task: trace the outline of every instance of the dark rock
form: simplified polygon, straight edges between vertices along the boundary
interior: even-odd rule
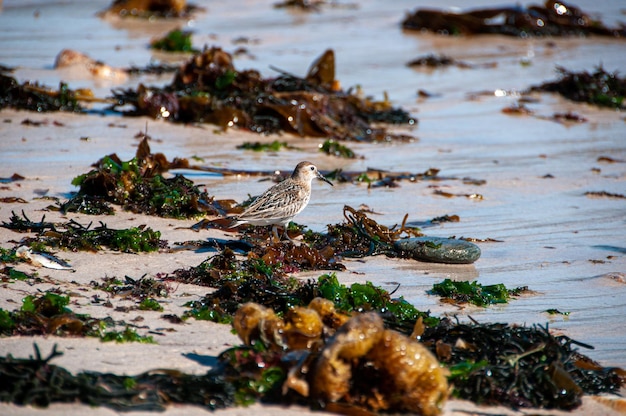
[[[401,239],[394,243],[395,248],[401,252],[402,257],[412,258],[420,261],[453,264],[470,264],[475,262],[481,255],[481,249],[475,244],[467,241],[447,238],[435,237],[417,237],[415,238]]]

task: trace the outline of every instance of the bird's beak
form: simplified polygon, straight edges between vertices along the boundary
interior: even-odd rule
[[[332,182],[331,182],[321,174],[322,173],[317,172],[317,179],[321,180],[331,185],[332,186],[334,186]]]

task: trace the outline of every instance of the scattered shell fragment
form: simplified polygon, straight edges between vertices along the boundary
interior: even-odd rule
[[[100,61],[95,60],[83,53],[69,49],[63,49],[56,58],[54,66],[55,69],[69,69],[87,73],[91,76],[99,79],[108,80],[119,82],[127,81],[128,75],[125,70],[109,66]]]

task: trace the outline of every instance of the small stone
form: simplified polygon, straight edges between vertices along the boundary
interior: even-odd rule
[[[412,258],[420,261],[453,264],[470,264],[475,262],[481,256],[481,249],[475,244],[467,241],[447,238],[435,237],[417,237],[413,238],[403,239],[394,242],[395,249],[401,252],[403,257]]]

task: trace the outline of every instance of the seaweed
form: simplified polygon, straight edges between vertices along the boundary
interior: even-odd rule
[[[357,157],[355,153],[351,149],[346,146],[339,143],[331,139],[329,139],[324,141],[324,143],[320,145],[320,151],[330,155],[342,158],[353,159]]]
[[[414,59],[407,63],[407,66],[412,67],[429,68],[429,69],[453,66],[464,69],[485,68],[493,68],[497,66],[497,63],[472,64],[462,61],[460,61],[446,55],[442,55],[428,54]]]
[[[330,247],[336,256],[356,258],[383,254],[392,257],[398,257],[400,253],[395,248],[393,242],[404,236],[417,236],[421,235],[418,229],[406,226],[408,215],[404,218],[400,227],[394,226],[390,228],[380,224],[370,218],[362,211],[356,210],[349,206],[345,206],[343,211],[345,222],[341,224],[328,225],[328,234],[308,232],[304,234],[304,240],[322,252]]]
[[[351,329],[340,329],[350,314],[360,320],[379,314],[386,327],[414,337],[450,370],[448,378],[455,396],[481,404],[504,404],[514,408],[533,407],[572,409],[579,405],[583,394],[616,393],[624,383],[624,372],[619,369],[604,368],[576,351],[575,346],[593,348],[564,336],[554,336],[543,326],[522,327],[504,324],[455,323],[448,318],[438,319],[418,311],[401,298],[392,300],[389,293],[368,283],[343,286],[334,275],[321,276],[317,283],[275,278],[267,265],[256,263],[257,278],[241,275],[222,280],[221,296],[208,295],[196,304],[199,319],[222,312],[222,322],[231,322],[241,305],[255,298],[268,306],[266,319],[261,320],[259,330],[269,332],[259,338],[258,331],[248,325],[249,313],[240,311],[235,323],[236,328],[246,327],[250,334],[238,333],[247,345],[233,347],[221,353],[218,359],[219,364],[203,376],[191,376],[171,370],[150,371],[136,376],[118,376],[113,374],[81,373],[75,376],[46,362],[43,370],[41,356],[28,360],[0,357],[0,370],[4,374],[20,374],[21,383],[0,383],[0,399],[20,404],[29,403],[45,406],[52,402],[68,400],[125,409],[162,409],[170,403],[199,404],[210,408],[249,404],[258,400],[284,404],[299,403],[318,408],[320,379],[333,374],[315,369],[330,355],[319,353],[324,348],[332,348],[334,330],[346,335]],[[362,359],[353,360],[351,390],[364,393],[348,396],[345,404],[352,408],[387,406],[380,396],[358,380],[380,379],[386,372],[374,350]],[[316,310],[330,328],[324,330],[322,344],[311,339],[306,351],[291,351],[305,335],[303,324],[309,315],[299,306],[311,303],[319,295],[329,300],[316,300]],[[67,313],[68,297],[52,294],[45,302],[37,298],[24,299],[24,314],[37,310],[50,315]],[[146,341],[128,326],[122,333],[105,333],[102,339]],[[15,314],[0,310],[0,331],[13,331],[18,320]],[[93,386],[85,378],[85,374],[94,375],[103,389],[69,388],[77,381]],[[230,264],[231,256],[214,259],[214,268],[233,270]],[[54,370],[57,377],[53,386],[47,375],[47,370]],[[285,332],[276,321],[275,313],[284,317]],[[302,383],[314,386],[310,397]],[[323,405],[329,410],[336,409],[330,400]],[[379,399],[372,401],[364,400],[370,393]],[[292,346],[285,350],[279,337]],[[232,292],[238,284],[245,290]],[[38,369],[34,374],[29,371],[32,365]],[[195,388],[186,388],[191,379]],[[389,348],[385,347],[385,356],[389,356]],[[390,367],[393,361],[385,360]]]
[[[126,275],[123,281],[115,277],[108,277],[102,278],[102,283],[91,281],[90,284],[93,288],[105,291],[115,296],[130,297],[135,298],[141,301],[155,297],[168,297],[171,290],[171,288],[165,283],[145,275],[136,280]]]
[[[78,193],[61,205],[61,210],[65,212],[77,211],[87,213],[98,213],[97,207],[108,207],[107,203],[118,204],[124,209],[132,212],[174,218],[186,218],[199,216],[207,213],[218,215],[225,213],[225,209],[205,192],[201,190],[190,180],[181,175],[176,175],[171,178],[166,178],[161,174],[170,169],[189,167],[187,159],[175,159],[170,163],[162,153],[151,154],[146,136],[138,147],[135,158],[124,162],[115,154],[107,155],[97,163],[94,169],[73,179],[72,184],[80,187]]]
[[[392,299],[392,294],[381,288],[373,285],[370,281],[363,284],[354,282],[349,288],[339,282],[335,274],[327,274],[319,277],[317,283],[319,296],[332,301],[338,310],[349,313],[375,311],[379,313],[388,327],[410,333],[414,328],[415,322],[421,318],[424,325],[433,326],[438,324],[439,319],[432,316],[427,312],[420,311],[402,297]]]
[[[106,406],[119,411],[149,411],[164,410],[168,404],[175,403],[195,404],[210,409],[223,408],[234,404],[234,389],[232,382],[234,377],[226,377],[226,370],[214,371],[204,375],[189,375],[173,370],[154,370],[134,376],[118,375],[108,373],[84,372],[73,375],[68,371],[51,363],[53,359],[63,354],[57,350],[56,344],[48,357],[42,358],[39,348],[34,344],[35,356],[25,359],[10,356],[0,357],[0,366],[3,376],[0,386],[0,400],[21,405],[32,405],[44,407],[56,402],[79,402],[92,406]]]
[[[29,202],[24,199],[19,197],[4,197],[0,198],[0,203],[20,203],[25,204]]]
[[[151,62],[145,66],[140,67],[138,66],[134,66],[126,67],[124,70],[130,75],[150,74],[159,75],[170,73],[174,73],[179,69],[179,65],[175,64],[159,63],[155,63]]]
[[[146,336],[138,334],[135,329],[126,326],[123,331],[108,331],[103,333],[100,337],[102,342],[115,342],[117,343],[134,342],[146,344],[154,344],[155,342],[152,336]]]
[[[328,233],[313,232],[291,222],[288,227],[288,233],[292,239],[301,235],[305,244],[298,246],[288,243],[275,244],[269,247],[258,243],[267,241],[269,234],[268,227],[246,227],[243,232],[243,240],[252,246],[237,244],[239,250],[248,252],[250,256],[261,259],[270,265],[278,265],[283,272],[292,272],[304,270],[341,270],[345,268],[340,262],[341,258],[357,258],[383,254],[389,257],[399,257],[402,253],[393,243],[402,237],[422,236],[419,228],[407,225],[408,213],[403,219],[402,224],[389,227],[379,224],[364,212],[345,205],[343,211],[345,223],[327,225]],[[230,222],[220,218],[215,220],[203,220],[191,227],[195,230],[211,227],[231,231]],[[232,246],[216,240],[208,240],[203,246],[219,247]]]
[[[531,87],[529,91],[555,92],[572,101],[583,102],[599,106],[620,109],[626,108],[626,78],[622,77],[616,72],[607,72],[600,65],[592,72],[583,71],[579,72],[573,72],[561,67],[557,67],[558,77],[557,81],[546,82],[538,86]],[[579,121],[577,116],[574,121]]]
[[[52,335],[64,337],[81,336],[100,338],[104,342],[110,341],[123,342],[133,342],[154,343],[152,337],[139,335],[136,331],[123,322],[116,322],[109,318],[101,319],[93,318],[88,315],[74,313],[68,306],[70,301],[69,296],[65,296],[53,291],[48,291],[38,296],[28,295],[22,301],[22,307],[15,311],[6,311],[0,308],[0,336],[23,336]],[[126,327],[124,331],[106,330],[117,325],[122,325]]]
[[[0,273],[3,277],[0,278],[0,281],[4,282],[12,280],[17,280],[24,281],[33,279],[37,277],[36,273],[31,274],[21,271],[15,269],[14,267],[5,267],[0,269]],[[4,260],[3,263],[7,263]]]
[[[119,230],[109,228],[100,221],[100,225],[92,228],[90,224],[85,226],[73,220],[60,224],[44,223],[45,215],[39,223],[31,222],[23,212],[23,219],[13,212],[9,223],[3,222],[1,226],[19,232],[37,232],[36,237],[24,239],[21,244],[57,247],[73,250],[96,251],[100,250],[103,245],[112,250],[127,252],[148,252],[167,247],[166,241],[160,239],[161,233],[144,226],[133,227]]]
[[[17,270],[13,267],[8,266],[8,264],[15,264],[26,261],[22,256],[18,255],[17,248],[7,249],[0,247],[0,262],[5,266],[0,271],[0,281],[5,282],[15,280],[19,280],[24,281],[38,278],[37,272],[30,274],[23,271]]]
[[[132,17],[132,18],[153,19],[190,18],[197,12],[203,9],[193,4],[187,4],[186,0],[113,0],[112,4],[105,10],[99,14],[104,15],[116,15],[123,18]]]
[[[155,298],[146,298],[140,302],[137,309],[142,310],[161,311],[161,313],[164,309]]]
[[[262,259],[256,258],[239,262],[235,260],[234,253],[227,249],[220,254],[190,269],[180,269],[174,272],[170,279],[181,282],[206,285],[217,289],[198,301],[193,301],[186,305],[192,309],[184,314],[200,319],[226,323],[231,322],[233,315],[241,304],[247,302],[257,302],[272,308],[278,312],[284,312],[290,307],[304,304],[313,298],[315,285],[311,282],[302,282],[287,275],[280,266],[267,265]]]
[[[266,143],[256,142],[252,143],[250,142],[246,142],[241,145],[237,146],[237,149],[250,150],[257,152],[277,152],[284,148],[288,150],[297,150],[297,148],[286,143],[288,142],[275,140],[270,143]]]
[[[198,301],[194,301],[187,304],[190,309],[185,315],[201,319],[225,323],[231,322],[232,317],[240,305],[247,302],[254,302],[271,308],[279,314],[284,314],[290,307],[307,305],[314,297],[322,297],[333,301],[340,310],[348,312],[355,311],[360,312],[374,310],[380,312],[388,323],[396,327],[412,326],[416,319],[421,316],[429,324],[436,324],[436,319],[416,309],[402,298],[392,299],[388,292],[369,283],[363,284],[354,284],[349,288],[339,283],[335,274],[322,275],[316,282],[310,280],[303,282],[288,276],[287,272],[293,272],[292,268],[280,263],[272,263],[265,258],[249,255],[248,260],[238,261],[231,250],[226,249],[221,253],[205,261],[198,266],[174,271],[172,275],[163,279],[209,286],[217,289]]]
[[[445,279],[444,281],[434,284],[432,289],[429,293],[434,295],[438,295],[455,303],[470,303],[475,305],[484,307],[489,305],[507,303],[511,296],[518,296],[523,293],[528,291],[528,287],[518,287],[514,289],[508,289],[502,284],[483,285],[477,282],[453,281],[450,279]]]
[[[42,112],[60,111],[79,112],[83,112],[83,107],[77,102],[81,99],[91,97],[88,92],[71,90],[66,83],[61,82],[57,91],[28,82],[19,84],[15,78],[0,73],[0,109],[7,108],[23,109],[31,111]]]
[[[569,316],[571,312],[567,311],[561,311],[558,309],[554,308],[550,308],[544,311],[544,312],[549,314],[552,315],[558,315]]]
[[[626,37],[626,28],[622,26],[613,28],[605,26],[601,21],[597,21],[576,7],[561,1],[551,0],[546,0],[543,5],[531,5],[527,6],[517,5],[484,9],[480,9],[464,12],[452,12],[427,9],[419,9],[412,13],[408,14],[402,23],[402,29],[416,31],[428,30],[439,34],[446,35],[498,34],[521,37],[534,36],[583,36],[596,35],[614,37]]]
[[[2,227],[15,231],[20,232],[35,232],[39,233],[43,232],[47,230],[55,231],[57,225],[49,222],[45,222],[45,214],[42,218],[41,221],[37,222],[32,221],[28,218],[22,209],[22,217],[18,216],[13,210],[12,215],[8,223],[4,221],[2,223]]]
[[[621,199],[626,199],[626,195],[623,194],[613,193],[605,191],[588,191],[584,193],[584,195],[590,198],[600,198]]]
[[[451,379],[456,397],[487,405],[504,404],[513,408],[524,407],[570,409],[580,406],[582,394],[597,394],[601,392],[616,392],[624,382],[624,373],[617,369],[602,369],[598,364],[585,366],[583,356],[575,350],[574,345],[593,348],[564,336],[553,336],[546,327],[536,326],[527,327],[496,323],[492,324],[467,324],[455,323],[448,319],[442,319],[438,326],[426,328],[420,339],[433,350],[439,359],[451,369]]]
[[[192,32],[179,29],[174,29],[161,38],[151,41],[150,47],[153,49],[169,52],[180,52],[195,53],[199,52],[198,50],[193,48],[191,38]]]
[[[383,349],[387,358],[382,362],[374,350],[351,362],[350,391],[362,393],[347,396],[337,406],[320,396],[319,386],[325,378],[343,378],[344,366],[335,373],[324,370],[324,361],[331,357],[336,344],[356,328],[354,323],[343,325],[349,316],[328,310],[336,318],[324,317],[324,324],[329,326],[323,333],[332,335],[335,331],[342,336],[326,337],[297,352],[274,344],[282,336],[297,335],[288,328],[309,315],[301,308],[288,311],[284,317],[285,332],[271,333],[282,328],[270,309],[258,328],[247,327],[249,317],[245,312],[235,326],[246,345],[235,346],[224,351],[218,356],[218,364],[204,375],[189,375],[173,370],[153,370],[134,376],[88,372],[75,375],[49,362],[60,354],[55,347],[48,358],[42,359],[37,346],[35,358],[17,360],[11,356],[0,357],[0,371],[6,376],[0,386],[0,400],[21,404],[48,405],[54,402],[74,401],[121,410],[161,410],[173,403],[195,404],[212,409],[248,404],[259,401],[287,404],[298,403],[317,408],[321,405],[330,411],[341,409],[362,412],[367,407],[386,406],[385,389],[371,391],[372,380],[384,380],[388,383],[406,369],[401,361],[395,362],[387,347]],[[591,347],[564,336],[554,336],[543,326],[522,327],[503,324],[463,324],[444,318],[435,325],[405,330],[403,334],[416,334],[422,346],[447,367],[453,395],[480,404],[509,406],[515,408],[539,408],[571,410],[579,406],[583,394],[616,393],[624,383],[624,372],[618,369],[602,367],[578,352],[575,346]],[[0,311],[0,328],[12,325],[11,317]],[[376,317],[370,313],[355,313],[356,320],[364,322]],[[386,339],[402,339],[381,327]],[[293,347],[297,339],[285,339]],[[244,327],[253,332],[247,334],[240,332]],[[260,334],[259,330],[268,331],[267,337]],[[390,373],[392,365],[401,367]],[[309,394],[308,384],[314,388]],[[379,367],[383,362],[390,367]]]
[[[312,64],[307,75],[303,78],[281,71],[279,77],[263,79],[257,70],[239,70],[234,65],[232,55],[217,47],[206,49],[186,62],[176,74],[171,84],[162,88],[139,85],[136,90],[113,90],[115,102],[112,109],[129,105],[134,108],[125,114],[132,115],[145,115],[184,123],[197,122],[216,124],[224,129],[236,126],[261,134],[272,134],[286,132],[302,136],[324,137],[339,140],[375,141],[412,140],[407,136],[391,134],[383,128],[372,127],[371,123],[403,124],[414,125],[417,121],[402,109],[392,107],[388,101],[374,102],[340,89],[335,78],[334,51],[328,50]]]

